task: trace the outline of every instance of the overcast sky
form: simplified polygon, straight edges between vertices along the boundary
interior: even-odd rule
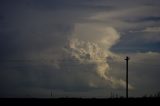
[[[51,90],[53,93],[53,97],[109,97],[113,94],[121,96],[125,96],[125,57],[130,56],[129,65],[129,96],[141,96],[153,94],[160,91],[159,77],[160,73],[160,22],[160,0],[1,0],[0,3],[0,79],[0,97],[38,97],[42,98],[51,97]]]

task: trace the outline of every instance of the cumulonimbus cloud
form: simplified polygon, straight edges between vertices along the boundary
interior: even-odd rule
[[[125,81],[121,79],[117,79],[113,76],[109,75],[109,65],[107,61],[108,57],[111,56],[112,52],[110,50],[111,47],[119,40],[120,36],[116,30],[112,27],[104,26],[105,25],[86,24],[79,24],[75,26],[75,30],[73,31],[73,35],[69,38],[68,43],[65,49],[65,50],[70,56],[72,58],[82,64],[94,64],[96,69],[96,74],[100,77],[104,79],[111,87],[116,88],[122,87],[123,89],[125,86]],[[131,85],[130,88],[132,88]]]

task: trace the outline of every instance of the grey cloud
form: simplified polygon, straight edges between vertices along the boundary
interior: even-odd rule
[[[145,17],[137,19],[127,20],[125,21],[134,22],[151,22],[149,21],[155,22],[159,22],[160,21],[160,17],[158,16],[151,16],[149,17]]]

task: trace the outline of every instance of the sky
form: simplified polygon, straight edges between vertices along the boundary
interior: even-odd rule
[[[124,59],[128,56],[130,57],[129,64],[129,96],[132,97],[142,97],[141,96],[154,94],[160,91],[159,77],[160,73],[160,22],[160,0],[78,0],[1,0],[0,3],[0,97],[3,98],[48,98],[71,97],[77,97],[90,98],[94,97],[99,98],[108,98],[112,96],[125,96],[125,88],[126,64]]]

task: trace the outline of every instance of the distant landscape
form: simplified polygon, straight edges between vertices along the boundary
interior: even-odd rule
[[[142,103],[146,104],[150,103],[154,103],[159,104],[160,98],[160,91],[159,93],[152,95],[146,96],[148,95],[141,97],[132,97],[128,98],[122,97],[103,98],[71,98],[67,97],[57,98],[0,98],[0,104],[7,104],[14,103],[18,104],[16,103],[27,104],[65,104],[67,103],[72,104],[76,103],[83,104],[107,104],[114,103],[112,104],[120,103],[135,104]]]

